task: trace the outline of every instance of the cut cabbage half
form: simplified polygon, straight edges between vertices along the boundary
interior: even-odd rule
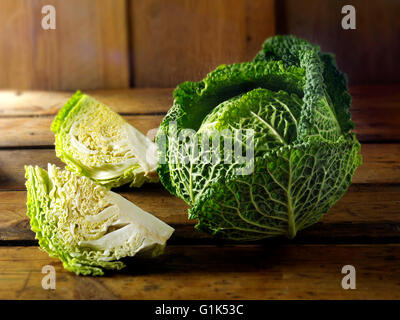
[[[154,143],[107,106],[93,98],[78,91],[64,106],[59,112],[52,124],[51,129],[55,134],[55,141],[56,155],[67,164],[67,168],[79,175],[83,175],[108,188],[117,187],[127,183],[138,188],[145,182],[158,182],[158,176],[156,172],[157,164],[157,151]]]
[[[31,227],[35,233],[41,247],[51,256],[59,258],[67,270],[84,275],[102,275],[105,269],[114,269],[118,270],[126,266],[118,259],[129,256],[133,256],[139,252],[150,253],[154,256],[162,253],[167,241],[173,233],[174,229],[119,195],[95,183],[86,177],[80,177],[69,171],[61,169],[49,164],[48,171],[36,166],[25,166],[26,171],[28,198],[27,204]]]

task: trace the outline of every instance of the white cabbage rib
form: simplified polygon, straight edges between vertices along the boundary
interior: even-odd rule
[[[151,141],[139,131],[134,127],[126,123],[123,127],[123,132],[126,132],[128,144],[130,146],[133,156],[134,154],[141,167],[147,172],[155,172],[157,168],[158,164],[158,158],[156,144]]]
[[[156,244],[163,246],[172,234],[174,229],[124,198],[118,194],[108,191],[107,197],[114,205],[105,209],[94,217],[87,217],[91,220],[101,220],[105,217],[110,217],[116,210],[118,218],[110,226],[124,226],[97,239],[93,240],[80,241],[78,245],[90,247],[97,250],[113,250],[114,248],[127,247],[126,244],[135,243],[135,246],[130,246],[129,255],[133,255],[140,251],[153,248]]]

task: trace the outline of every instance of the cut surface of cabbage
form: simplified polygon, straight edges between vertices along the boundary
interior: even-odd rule
[[[65,105],[59,112],[53,123],[51,128],[55,135],[56,155],[67,164],[68,169],[80,175],[86,176],[107,188],[118,187],[129,182],[131,186],[139,187],[145,182],[158,182],[158,177],[156,173],[157,161],[156,146],[151,140],[113,111],[109,107],[90,96],[77,92]]]
[[[28,213],[32,229],[35,233],[41,247],[52,256],[58,258],[62,261],[65,268],[78,274],[91,275],[102,275],[105,269],[121,269],[125,264],[118,259],[135,255],[140,252],[146,252],[155,255],[162,253],[167,241],[172,234],[174,229],[118,194],[108,190],[85,177],[80,177],[69,171],[60,169],[54,165],[48,164],[48,171],[36,166],[26,166],[26,171],[28,198]]]

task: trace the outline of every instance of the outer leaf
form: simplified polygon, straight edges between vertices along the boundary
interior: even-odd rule
[[[306,68],[313,66],[314,62],[308,61],[304,56],[304,52],[313,51],[317,54],[323,65],[323,69],[320,70],[324,82],[324,86],[328,94],[330,99],[333,103],[335,112],[343,133],[347,133],[354,127],[349,110],[351,103],[351,98],[347,91],[347,80],[345,75],[338,70],[333,54],[321,52],[319,46],[310,43],[305,40],[291,36],[273,36],[264,42],[262,50],[258,53],[254,60],[257,61],[281,61],[288,66],[302,66]],[[314,81],[314,78],[310,76],[310,80]],[[313,92],[313,87],[309,88]]]
[[[360,145],[349,137],[335,142],[324,142],[317,138],[298,146],[287,146],[270,153],[264,158],[257,159],[254,171],[252,175],[239,176],[235,175],[221,176],[223,180],[208,189],[190,210],[191,218],[198,218],[197,229],[225,238],[243,241],[253,240],[282,235],[293,238],[299,230],[306,228],[319,220],[343,195],[350,184],[355,170],[361,164]]]
[[[170,177],[170,169],[167,162],[168,157],[170,129],[168,125],[172,122],[177,123],[178,135],[181,129],[188,128],[197,130],[205,116],[219,104],[232,98],[256,88],[267,88],[273,90],[284,90],[289,93],[293,93],[302,96],[302,88],[304,84],[304,70],[294,67],[284,68],[282,62],[271,62],[243,63],[226,66],[222,65],[212,72],[203,80],[197,83],[191,82],[186,82],[178,86],[174,92],[174,104],[171,108],[166,116],[161,123],[159,133],[156,140],[159,147],[159,166],[157,169],[160,179],[164,186],[173,194],[178,195],[174,183]]]
[[[170,147],[168,151],[168,163],[169,176],[177,191],[177,195],[193,206],[199,197],[213,184],[219,184],[222,177],[231,172],[250,164],[246,163],[240,164],[236,158],[225,162],[226,153],[224,153],[224,139],[230,138],[232,142],[232,149],[235,142],[241,144],[242,153],[246,152],[246,139],[238,141],[236,133],[243,129],[252,129],[254,133],[255,151],[255,157],[261,157],[274,148],[290,145],[297,137],[297,128],[302,102],[295,94],[290,95],[282,91],[276,93],[266,89],[259,88],[220,104],[205,118],[194,139],[189,141],[183,140],[173,141],[170,135]],[[201,142],[204,137],[208,141],[215,139],[220,143],[221,150],[218,154],[218,161],[210,155],[208,149],[202,149]],[[228,137],[219,133],[226,128],[233,132]]]

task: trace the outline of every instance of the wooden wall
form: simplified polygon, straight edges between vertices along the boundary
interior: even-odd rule
[[[277,32],[292,34],[302,37],[319,44],[323,50],[335,53],[339,67],[347,73],[350,84],[377,84],[400,83],[400,69],[399,65],[400,49],[400,0],[286,0],[279,0],[277,4],[277,13],[284,19],[277,19]],[[343,16],[340,9],[345,5],[353,5],[356,10],[356,30],[343,30],[341,26],[341,20]]]
[[[64,90],[110,88],[124,88],[129,87],[129,68],[127,22],[126,15],[127,5],[126,0],[0,0],[0,88],[37,89]],[[43,30],[41,26],[42,14],[41,7],[48,4],[54,5],[56,9],[56,30]]]
[[[137,86],[174,86],[180,82],[187,80],[199,80],[218,65],[249,60],[255,56],[265,38],[275,34],[275,21],[274,2],[269,0],[265,1],[257,0],[170,0],[166,1],[154,0],[132,0],[131,5],[132,28],[131,39],[133,62],[133,84]]]
[[[398,39],[400,32],[400,0],[345,0],[146,0],[0,0],[0,88],[59,90],[123,88],[132,87],[172,87],[185,80],[198,80],[219,64],[250,60],[259,49],[264,39],[276,33],[291,33],[319,43],[324,50],[335,52],[341,69],[348,73],[351,84],[400,83],[398,60],[400,53],[400,43]],[[41,7],[47,4],[55,5],[57,12],[57,30],[42,30],[41,25]],[[342,16],[341,7],[346,4],[353,4],[357,11],[357,30],[342,30],[340,24]]]

